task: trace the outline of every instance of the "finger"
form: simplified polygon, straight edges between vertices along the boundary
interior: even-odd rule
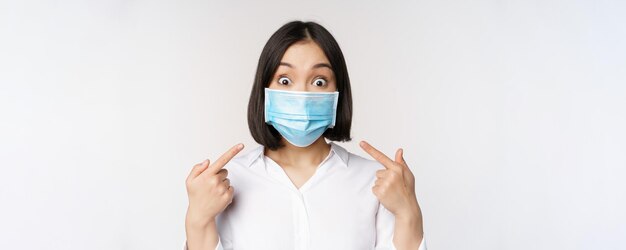
[[[380,190],[378,190],[380,186],[376,185],[374,185],[371,189],[373,193],[378,199],[378,194],[379,196],[378,191]]]
[[[230,180],[228,179],[223,180],[225,181],[220,181],[217,185],[217,192],[220,194],[225,194],[227,193],[229,188],[230,188]]]
[[[234,188],[228,184],[225,189],[224,193],[222,193],[228,196],[232,196],[233,191],[234,193]]]
[[[361,148],[365,151],[377,161],[381,163],[387,168],[394,166],[394,162],[389,158],[385,155],[372,146],[366,142],[361,140],[360,144]]]
[[[396,151],[395,160],[395,161],[403,167],[405,168],[409,168],[408,167],[403,157],[403,150],[404,149],[400,148]]]
[[[222,181],[227,178],[228,174],[228,170],[224,168],[221,169],[215,174],[219,176],[219,180]]]
[[[231,148],[226,152],[217,160],[209,167],[210,173],[215,173],[221,169],[238,153],[243,149],[244,145],[240,143]]]
[[[376,179],[375,184],[377,186],[379,186],[383,184],[384,182],[385,181],[381,178],[377,178],[379,179]]]
[[[387,170],[385,169],[379,169],[381,170],[377,170],[376,173],[376,177],[379,178],[383,178],[385,175]]]
[[[229,186],[227,191],[227,195],[230,197],[231,197],[229,204],[232,203],[234,190],[234,187],[230,186]]]
[[[395,161],[398,163],[402,163],[402,149],[400,148],[398,149],[397,150],[395,156]]]
[[[209,165],[209,161],[207,158],[206,160],[194,166],[191,171],[188,177],[188,179],[190,178],[194,178],[201,174]]]
[[[411,171],[408,166],[408,165],[405,160],[403,156],[403,150],[401,147],[396,153],[396,162],[398,162],[401,167],[406,170]]]

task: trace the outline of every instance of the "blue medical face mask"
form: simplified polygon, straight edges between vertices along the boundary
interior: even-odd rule
[[[316,140],[325,132],[327,128],[331,128],[335,126],[337,104],[338,100],[338,92],[312,92],[288,91],[265,88],[265,122],[272,125],[289,143],[299,147],[305,147],[310,145]]]

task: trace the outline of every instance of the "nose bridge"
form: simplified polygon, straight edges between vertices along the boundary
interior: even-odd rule
[[[298,81],[294,83],[294,88],[293,86],[292,90],[297,91],[307,91],[307,85],[305,81],[303,80],[298,80]]]
[[[295,79],[292,90],[297,91],[308,91],[307,86],[306,79],[305,75],[306,76],[305,72],[299,72],[299,73]]]

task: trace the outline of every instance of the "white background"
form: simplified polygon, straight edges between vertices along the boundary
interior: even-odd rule
[[[356,142],[366,139],[389,155],[402,146],[417,183],[417,194],[424,214],[425,234],[429,249],[626,249],[626,169],[626,5],[625,1],[422,1],[383,3],[324,1],[119,1],[0,1],[0,249],[182,249],[187,199],[184,181],[192,165],[206,158],[214,159],[236,142],[245,142],[248,151],[256,146],[247,129],[246,108],[258,57],[269,36],[285,22],[296,19],[317,21],[329,29],[343,49],[351,76],[354,99],[353,142],[342,144],[353,152],[363,155]]]

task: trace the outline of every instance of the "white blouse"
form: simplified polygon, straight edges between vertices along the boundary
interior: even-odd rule
[[[371,190],[376,179],[375,171],[385,168],[382,164],[351,153],[331,141],[331,151],[318,167],[315,173],[298,189],[279,165],[264,154],[264,146],[259,146],[250,152],[236,156],[224,168],[228,169],[228,177],[235,190],[232,203],[220,214],[216,217],[216,223],[219,234],[219,240],[216,250],[352,250],[376,249],[395,250],[393,243],[394,225],[394,215],[381,204]],[[427,250],[423,239],[418,250]],[[186,243],[183,249],[187,250]]]

